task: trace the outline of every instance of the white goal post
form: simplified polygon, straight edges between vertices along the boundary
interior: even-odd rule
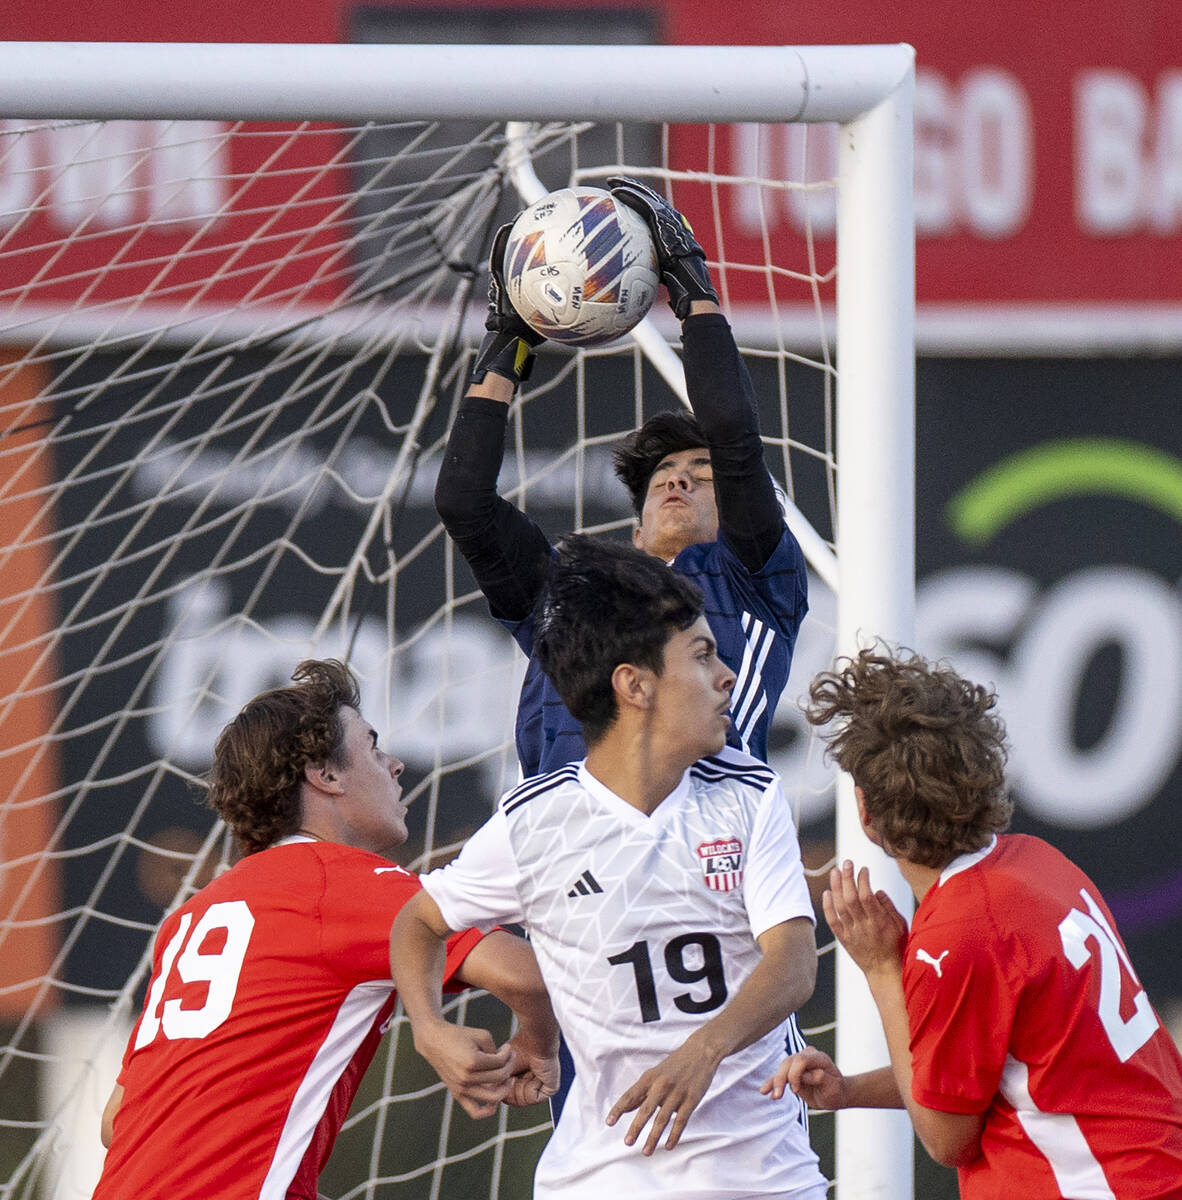
[[[0,42],[0,116],[7,120],[123,120],[330,121],[413,120],[837,123],[837,284],[834,335],[839,361],[836,448],[837,651],[848,654],[871,636],[907,644],[914,641],[914,246],[912,112],[915,55],[909,46],[600,46],[112,44]],[[902,1200],[912,1193],[911,1130],[903,1113],[848,1112],[837,1116],[837,1181],[840,1200]],[[837,1041],[839,1065],[849,1073],[885,1062],[878,1018],[859,972],[840,954],[837,967]],[[837,808],[837,855],[870,863],[903,911],[910,911],[910,893],[860,832],[848,781],[842,781]]]

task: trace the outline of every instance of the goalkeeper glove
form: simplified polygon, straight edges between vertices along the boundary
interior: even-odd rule
[[[688,221],[665,199],[646,185],[626,177],[613,177],[606,180],[613,196],[639,213],[648,225],[656,247],[660,277],[668,292],[670,305],[679,320],[685,320],[693,300],[708,300],[718,304],[718,296],[712,284],[705,260],[705,253],[694,237]]]
[[[493,239],[489,265],[489,308],[485,326],[488,331],[480,347],[470,377],[470,383],[481,383],[489,371],[512,381],[515,385],[528,378],[534,362],[533,348],[545,339],[525,322],[514,308],[508,296],[504,276],[504,259],[511,223],[507,223],[498,230]]]

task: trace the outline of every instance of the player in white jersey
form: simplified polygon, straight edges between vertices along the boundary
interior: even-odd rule
[[[724,747],[733,674],[720,660],[695,587],[654,557],[584,538],[566,541],[537,611],[537,646],[545,671],[585,730],[587,759],[528,780],[509,793],[452,864],[423,878],[424,890],[402,910],[392,933],[392,965],[418,1047],[446,1078],[446,1058],[470,1034],[443,1020],[439,999],[443,948],[451,928],[520,922],[529,934],[576,1067],[575,1082],[535,1177],[535,1197],[670,1196],[735,1200],[754,1196],[820,1200],[827,1190],[808,1140],[803,1106],[780,1111],[759,1095],[767,1070],[778,1062],[788,1018],[810,996],[817,973],[813,916],[792,820],[776,773],[750,756]]]

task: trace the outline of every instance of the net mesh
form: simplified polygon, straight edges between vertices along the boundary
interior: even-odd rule
[[[487,611],[432,511],[435,470],[485,316],[484,258],[493,230],[523,204],[506,169],[506,126],[467,122],[367,125],[4,121],[0,125],[0,654],[5,685],[0,720],[0,1197],[88,1197],[101,1159],[97,1123],[149,973],[151,940],[161,916],[229,862],[232,847],[200,800],[216,732],[258,690],[284,683],[304,656],[346,658],[361,680],[364,713],[408,766],[411,836],[403,862],[420,870],[447,860],[516,778],[511,721],[523,660]],[[757,386],[770,468],[825,542],[833,532],[832,140],[824,129],[742,126],[553,126],[530,128],[525,148],[547,187],[601,183],[609,174],[634,174],[667,193],[695,224]],[[630,525],[626,498],[610,472],[610,446],[645,417],[679,402],[644,353],[628,341],[577,353],[545,347],[514,408],[501,490],[556,535],[576,527],[618,536]],[[419,1060],[399,1020],[365,1081],[321,1187],[334,1196],[523,1195],[549,1127],[540,1110],[505,1111],[491,1122],[471,1123]],[[809,616],[772,738],[772,763],[784,773],[816,873],[830,857],[829,776],[790,701],[832,652],[832,596],[814,578]],[[457,1015],[507,1031],[502,1011],[485,996],[453,999]],[[831,1027],[832,987],[826,971],[805,1021],[822,1040]],[[661,303],[651,319],[670,344],[677,329]]]

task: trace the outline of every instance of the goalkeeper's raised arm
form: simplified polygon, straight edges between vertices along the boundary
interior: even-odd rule
[[[608,181],[614,196],[644,217],[657,247],[660,273],[675,314],[682,322],[686,386],[697,427],[688,426],[688,436],[708,450],[718,530],[749,572],[758,572],[769,562],[786,530],[773,482],[765,467],[755,392],[728,323],[721,312],[703,252],[684,217],[656,192],[635,180],[617,176]],[[671,559],[684,548],[675,534],[661,530],[657,513],[667,506],[662,499],[655,513],[646,513],[646,501],[653,490],[664,494],[674,487],[660,461],[650,469],[643,448],[651,421],[634,433],[616,453],[616,470],[629,489],[638,518],[637,546]],[[646,531],[645,517],[653,517]]]

